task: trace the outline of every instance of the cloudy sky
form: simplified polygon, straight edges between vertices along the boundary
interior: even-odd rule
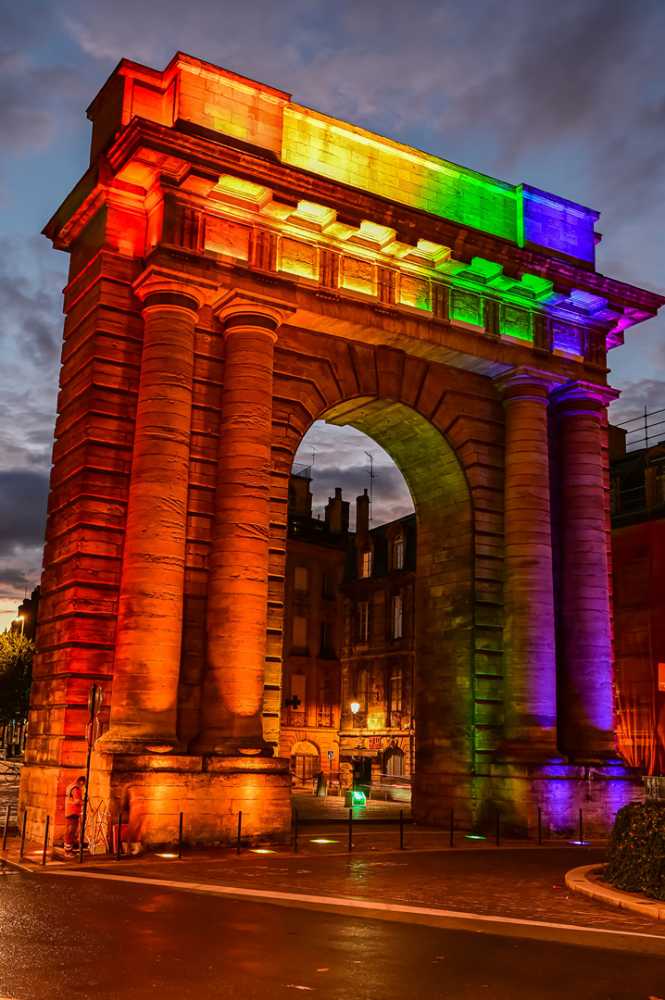
[[[658,291],[665,288],[662,235],[665,230],[665,2],[658,0],[374,0],[85,0],[0,0],[0,613],[9,612],[38,579],[54,412],[66,261],[38,233],[85,168],[90,128],[83,111],[120,58],[129,57],[162,69],[177,48],[291,92],[298,101],[511,182],[526,181],[601,210],[599,270]],[[367,483],[366,447],[376,455],[376,520],[401,513],[409,498],[378,447],[344,429],[334,442],[316,427],[302,450],[308,463],[314,446],[318,503],[338,481],[353,494]],[[665,405],[665,318],[640,326],[611,357],[613,383],[625,391],[614,418]]]

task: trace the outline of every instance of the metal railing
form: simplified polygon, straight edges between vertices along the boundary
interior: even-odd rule
[[[626,451],[630,452],[642,449],[647,449],[653,446],[665,437],[665,408],[654,411],[648,411],[646,405],[642,414],[614,424],[626,431]]]

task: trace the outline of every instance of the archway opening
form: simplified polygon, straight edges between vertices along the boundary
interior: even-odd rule
[[[364,397],[346,401],[321,414],[328,431],[321,432],[319,423],[302,441],[295,458],[289,494],[290,509],[286,577],[283,684],[282,741],[292,739],[295,728],[322,747],[321,759],[333,785],[370,784],[377,795],[396,782],[412,781],[414,814],[423,819],[440,820],[459,780],[472,772],[473,744],[472,632],[473,628],[472,515],[468,489],[459,461],[442,433],[414,409],[393,401]],[[335,443],[334,427],[345,437],[346,452]],[[320,457],[324,440],[328,451],[325,464]]]

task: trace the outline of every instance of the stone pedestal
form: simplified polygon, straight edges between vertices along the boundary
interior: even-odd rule
[[[431,787],[421,779],[414,791],[412,810],[417,821],[447,828],[453,809],[456,830],[481,832],[489,837],[495,834],[497,812],[500,812],[503,835],[534,840],[537,834],[538,810],[540,806],[544,837],[578,838],[580,809],[582,809],[584,836],[597,838],[609,836],[617,811],[629,802],[642,800],[644,793],[640,776],[618,760],[582,763],[561,758],[527,760],[515,753],[511,759],[498,760],[491,764],[489,775],[453,774],[438,777]]]
[[[493,831],[498,809],[505,835],[535,836],[537,825],[537,809],[541,808],[543,835],[577,839],[579,831],[579,816],[582,809],[584,837],[606,837],[611,830],[617,811],[629,802],[642,799],[643,793],[639,776],[620,761],[598,761],[594,764],[584,764],[553,757],[550,761],[526,762],[498,761],[491,765],[489,778],[477,779],[486,785],[477,789],[480,801],[484,801],[484,807],[477,817],[478,827]]]
[[[145,848],[168,847],[178,843],[179,815],[183,813],[184,840],[186,844],[230,844],[237,837],[238,815],[242,811],[242,837],[251,841],[268,840],[282,842],[288,839],[291,823],[291,783],[287,760],[280,758],[178,754],[119,754],[96,752],[92,761],[90,792],[92,803],[108,808],[109,824],[117,823],[119,809],[128,828],[128,840]]]

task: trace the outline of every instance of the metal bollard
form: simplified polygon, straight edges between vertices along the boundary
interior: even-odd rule
[[[27,808],[23,815],[22,827],[20,844],[19,859],[22,860],[24,855],[25,841],[26,837],[27,825]]]
[[[122,811],[120,810],[118,814],[117,827],[116,860],[121,860],[122,854]]]
[[[581,846],[584,842],[584,832],[583,815],[583,811],[581,807],[579,809],[579,836],[578,838]]]
[[[293,817],[293,845],[294,853],[298,853],[298,833],[299,835],[298,822],[299,820],[297,808],[294,808]]]
[[[501,841],[501,814],[499,810],[497,810],[496,815],[496,826],[495,837],[496,847],[500,847]]]
[[[46,866],[46,860],[48,845],[49,836],[50,816],[47,815],[45,822],[44,842],[43,843],[42,860],[41,862],[42,866]]]
[[[352,850],[352,838],[353,820],[353,816],[352,807],[349,807],[348,814],[348,851],[351,852]]]
[[[178,845],[178,859],[182,859],[183,841],[184,815],[182,811],[179,814],[179,822]]]
[[[5,815],[2,846],[2,850],[5,851],[6,849],[8,834],[9,823],[11,810],[11,805],[7,804]]]
[[[400,845],[400,849],[403,850],[404,848],[404,827],[403,810],[400,810],[399,815],[399,823]]]
[[[538,844],[542,846],[542,810],[540,806],[538,806],[537,811],[538,835]]]
[[[237,840],[236,853],[239,855],[241,852],[241,842],[242,820],[242,811],[239,811],[238,817],[237,832]]]
[[[454,838],[455,827],[454,824],[454,809],[452,808],[450,809],[449,832],[449,845],[452,849],[455,843]]]

